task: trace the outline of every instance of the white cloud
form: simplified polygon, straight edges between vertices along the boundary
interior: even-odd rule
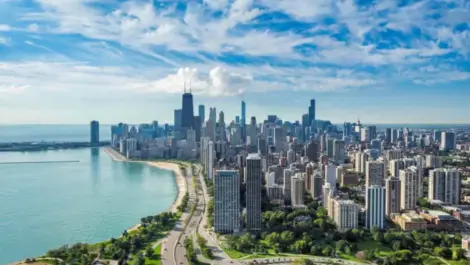
[[[236,73],[234,73],[220,67],[215,67],[207,74],[202,74],[195,68],[179,68],[176,74],[171,74],[161,79],[149,84],[143,84],[136,87],[137,90],[155,92],[174,93],[178,94],[182,92],[185,85],[187,90],[191,89],[194,94],[203,94],[211,96],[231,96],[243,94],[246,88],[252,86],[254,80],[252,76],[247,76]]]
[[[9,39],[8,39],[4,37],[0,36],[0,45],[9,45],[10,42]]]
[[[10,31],[11,29],[12,28],[8,25],[2,24],[0,24],[0,31]]]

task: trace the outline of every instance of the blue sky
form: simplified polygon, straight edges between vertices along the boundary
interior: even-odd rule
[[[302,114],[307,112],[310,97],[317,99],[317,117],[335,122],[351,121],[359,118],[366,123],[470,123],[470,0],[375,0],[198,0],[190,1],[164,0],[0,0],[0,123],[86,123],[94,118],[104,123],[128,122],[135,123],[152,121],[173,122],[173,109],[179,108],[184,81],[191,82],[196,104],[203,104],[223,110],[228,121],[239,115],[241,99],[247,101],[247,115],[263,119],[269,114],[277,114],[286,120],[299,120]]]

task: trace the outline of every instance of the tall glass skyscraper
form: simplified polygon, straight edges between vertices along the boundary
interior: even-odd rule
[[[198,106],[198,113],[202,124],[204,124],[205,120],[205,106],[201,104],[201,105]]]
[[[91,146],[99,146],[99,122],[97,121],[91,121],[90,126],[90,140]]]
[[[182,99],[182,125],[181,123],[183,133],[183,137],[185,137],[185,132],[189,129],[194,127],[194,123],[193,125],[194,119],[193,99],[193,95],[190,93],[184,93]]]
[[[241,127],[242,141],[245,142],[246,142],[246,104],[243,100],[241,103]]]
[[[315,99],[311,99],[310,101],[309,114],[309,125],[313,125],[316,118],[315,113]]]

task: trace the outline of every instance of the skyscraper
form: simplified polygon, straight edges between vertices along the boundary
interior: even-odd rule
[[[229,233],[238,232],[240,228],[240,176],[238,170],[217,170],[216,172],[214,184],[214,228],[217,233]]]
[[[316,109],[315,103],[315,99],[311,99],[310,101],[309,112],[309,125],[315,125],[316,115],[315,111]]]
[[[370,229],[373,227],[376,227],[380,229],[384,229],[385,213],[385,187],[374,185],[366,188],[366,227]]]
[[[405,169],[399,171],[400,178],[401,184],[401,191],[400,202],[401,204],[400,209],[415,209],[419,195],[419,190],[422,185],[422,181],[420,177],[420,173],[416,167],[412,166],[412,167]]]
[[[341,140],[334,140],[333,143],[333,159],[338,163],[344,163],[345,157],[345,142]]]
[[[401,195],[401,182],[399,178],[397,177],[391,177],[387,179],[386,180],[385,188],[386,190],[386,199],[385,214],[388,216],[393,213],[399,213],[400,211],[400,207],[401,201],[400,203]]]
[[[193,125],[194,119],[193,99],[193,95],[191,94],[191,90],[188,94],[185,90],[185,92],[182,97],[182,121],[181,128],[182,126],[183,137],[185,137],[186,131],[189,129],[194,127],[194,123]]]
[[[181,131],[182,123],[182,111],[181,109],[178,109],[174,110],[174,131],[180,132]]]
[[[386,128],[385,133],[385,142],[387,143],[391,143],[392,139],[392,129],[390,128]]]
[[[91,121],[90,126],[90,143],[92,147],[97,146],[99,146],[99,122],[97,121]]]
[[[304,205],[304,197],[305,187],[304,180],[301,175],[301,173],[296,173],[294,177],[291,180],[291,200],[292,206],[300,206]]]
[[[243,100],[241,103],[241,122],[240,120],[241,126],[241,128],[242,140],[244,144],[246,141],[246,104]]]
[[[441,136],[441,140],[440,149],[445,151],[454,150],[456,147],[456,137],[455,133],[451,132],[442,132]]]
[[[434,170],[430,170],[429,174],[429,178],[428,195],[429,200],[439,200],[445,203],[450,204],[459,204],[460,200],[460,173],[455,169],[451,169],[439,168]]]
[[[261,220],[261,198],[262,172],[261,157],[257,154],[249,154],[247,158],[246,169],[246,209],[247,229],[252,232],[260,232],[262,223]]]
[[[201,104],[201,105],[198,106],[198,112],[201,122],[201,124],[204,124],[205,122],[205,106]]]
[[[384,186],[385,178],[385,166],[383,162],[375,161],[367,161],[366,164],[366,177],[365,175],[366,181],[366,188],[374,185],[383,186]]]
[[[343,126],[343,137],[349,137],[351,134],[352,127],[350,122],[345,122]]]
[[[350,200],[334,200],[334,205],[335,211],[333,217],[337,227],[338,231],[344,232],[350,229],[354,229],[358,227],[358,218],[360,206]]]

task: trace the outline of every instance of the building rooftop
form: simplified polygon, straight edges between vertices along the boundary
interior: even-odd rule
[[[261,156],[257,153],[250,153],[249,155],[248,153],[247,159],[261,159]]]

